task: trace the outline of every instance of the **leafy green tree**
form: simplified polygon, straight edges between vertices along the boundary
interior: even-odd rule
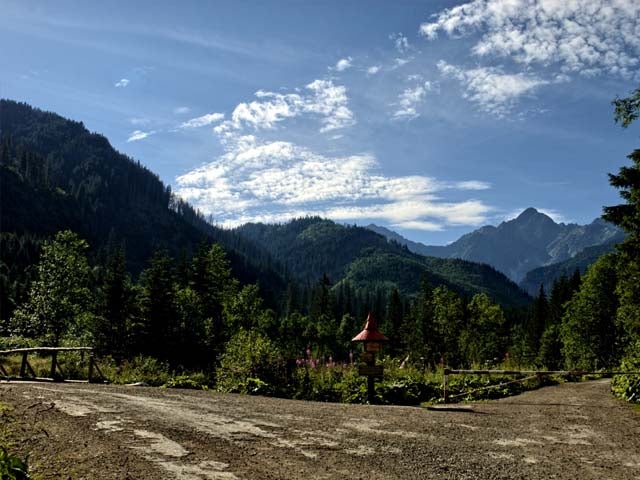
[[[504,346],[503,330],[505,322],[504,314],[500,306],[493,303],[486,294],[481,293],[473,296],[468,306],[468,322],[461,335],[460,344],[465,360],[470,364],[477,364],[493,363],[501,358]]]
[[[69,230],[58,233],[52,241],[45,242],[40,260],[37,266],[37,278],[30,288],[28,300],[15,311],[12,323],[14,333],[32,337],[41,337],[47,342],[53,345],[59,345],[61,339],[67,332],[76,329],[91,317],[90,306],[90,292],[89,288],[90,274],[89,266],[85,253],[88,248],[88,243]]]
[[[404,353],[409,355],[412,360],[424,364],[435,365],[438,361],[435,345],[436,343],[433,330],[433,308],[432,299],[433,289],[431,285],[427,280],[422,281],[420,291],[411,307],[409,314],[405,317],[400,330],[401,340]]]
[[[454,292],[443,286],[439,286],[433,292],[432,298],[434,331],[438,339],[437,354],[443,359],[445,364],[451,366],[457,366],[460,362],[460,350],[459,343],[464,321],[464,307],[461,298]]]
[[[562,350],[565,360],[566,366],[571,369],[593,370],[613,366],[619,362],[621,355],[617,341],[616,312],[618,308],[618,299],[616,293],[617,276],[615,255],[605,255],[591,266],[584,277],[581,287],[571,301],[563,320],[561,331],[563,346]]]
[[[198,295],[189,285],[178,288],[175,292],[175,311],[177,324],[172,328],[176,331],[175,346],[177,353],[176,358],[183,366],[198,367],[210,367],[214,365],[216,359],[209,351],[207,340],[207,324],[202,311],[202,304]]]

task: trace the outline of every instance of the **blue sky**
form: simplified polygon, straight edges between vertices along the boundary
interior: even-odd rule
[[[444,244],[484,224],[496,224],[531,205],[564,222],[588,223],[601,214],[601,207],[618,201],[617,193],[608,185],[606,173],[616,171],[637,143],[637,129],[623,130],[613,122],[611,99],[626,95],[640,83],[640,3],[635,0],[494,0],[463,2],[428,1],[134,2],[43,2],[2,0],[0,94],[84,122],[89,129],[106,135],[114,147],[147,165],[177,192],[225,227],[249,221],[280,222],[297,215],[318,214],[346,223],[385,225],[412,239],[431,244]]]

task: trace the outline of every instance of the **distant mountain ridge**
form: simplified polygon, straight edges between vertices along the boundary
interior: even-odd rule
[[[444,285],[466,296],[481,292],[486,293],[496,301],[505,305],[524,305],[530,302],[530,297],[502,273],[490,266],[458,259],[448,259],[428,257],[411,252],[406,246],[390,242],[383,236],[363,227],[340,225],[330,220],[317,217],[307,217],[293,220],[284,224],[248,223],[237,228],[233,231],[266,249],[276,260],[284,265],[289,273],[304,281],[315,282],[325,273],[334,285],[347,280],[357,289],[398,288],[403,294],[414,294],[418,292],[421,281],[425,279],[434,286]]]
[[[429,246],[408,240],[396,233],[382,227],[371,225],[367,227],[405,246],[412,251],[424,255],[445,258],[457,258],[491,265],[516,282],[521,282],[527,273],[536,268],[566,261],[573,257],[588,247],[618,243],[624,239],[625,234],[621,229],[599,218],[587,225],[556,223],[548,216],[532,208],[527,208],[516,218],[502,223],[497,226],[484,226],[461,237],[456,241],[446,246]]]

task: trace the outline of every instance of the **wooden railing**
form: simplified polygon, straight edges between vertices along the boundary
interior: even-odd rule
[[[579,377],[586,375],[600,375],[604,376],[623,375],[640,375],[640,371],[586,371],[576,370],[572,371],[560,370],[553,371],[547,370],[489,370],[453,369],[445,368],[443,380],[443,398],[445,405],[453,398],[464,396],[475,392],[497,388],[508,384],[526,381],[534,378],[538,378],[549,375],[555,375]],[[451,395],[449,391],[449,375],[466,375],[464,374],[483,375],[529,375],[524,378],[519,378],[508,382],[482,387],[466,392],[454,395]]]
[[[82,381],[91,383],[104,382],[105,379],[96,362],[93,349],[92,347],[35,347],[31,348],[22,348],[0,351],[0,376],[7,380],[27,380],[50,381]],[[85,352],[88,357],[88,374],[86,380],[71,380],[66,378],[58,360],[58,352],[81,352],[81,359],[84,360]],[[29,354],[51,355],[51,362],[49,372],[49,377],[38,377],[34,369],[27,358]],[[5,367],[2,363],[1,358],[13,355],[21,355],[22,357],[19,375],[15,376],[9,375]]]

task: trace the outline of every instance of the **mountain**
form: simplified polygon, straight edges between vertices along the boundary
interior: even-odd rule
[[[528,272],[520,283],[520,286],[532,295],[537,295],[541,284],[543,285],[546,292],[550,292],[554,281],[564,275],[570,277],[577,270],[583,275],[590,265],[594,263],[602,256],[615,250],[615,243],[605,243],[605,244],[588,247],[567,260],[534,269]]]
[[[27,254],[32,257],[38,243],[62,229],[71,229],[88,241],[95,256],[100,256],[111,241],[124,242],[130,273],[137,274],[144,268],[149,257],[158,249],[164,249],[176,258],[192,254],[201,243],[218,242],[225,248],[235,276],[245,283],[257,282],[270,297],[277,298],[285,289],[282,269],[266,250],[231,232],[214,227],[188,204],[173,195],[169,186],[165,186],[156,175],[139,163],[116,151],[103,136],[88,131],[81,123],[10,100],[0,100],[0,241],[3,248],[1,259],[3,270],[19,271]]]
[[[329,220],[316,217],[309,217],[294,220],[284,224],[269,225],[258,223],[249,223],[235,229],[236,233],[262,246],[279,262],[285,265],[288,273],[304,281],[315,282],[325,273],[334,285],[346,280],[357,288],[367,289],[380,287],[395,288],[406,294],[416,293],[423,277],[433,285],[445,285],[465,295],[484,292],[503,305],[526,305],[531,299],[518,286],[490,266],[456,259],[445,259],[422,256],[395,242],[390,242],[383,236],[363,227],[341,225]]]
[[[486,226],[462,236],[457,241],[445,246],[428,246],[407,240],[397,234],[381,227],[376,227],[372,229],[406,246],[411,250],[419,254],[443,258],[456,258],[489,264],[505,274],[514,281],[521,281],[527,272],[536,268],[568,260],[586,248],[599,245],[618,243],[624,239],[624,231],[600,218],[587,225],[556,223],[548,216],[532,208],[527,208],[515,219],[503,222],[497,226]]]

